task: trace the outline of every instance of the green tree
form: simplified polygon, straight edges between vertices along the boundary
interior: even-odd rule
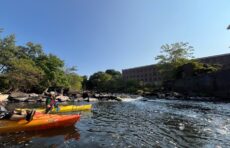
[[[103,72],[99,72],[92,74],[87,82],[87,89],[89,89],[99,91],[110,92],[114,93],[116,92],[120,92],[125,93],[123,92],[132,93],[136,93],[138,89],[142,88],[141,87],[139,83],[139,82],[131,80],[126,81],[126,80],[123,79],[121,73],[118,71],[111,69],[110,69]]]
[[[139,83],[139,82],[132,80],[126,80],[128,81],[124,81],[125,86],[124,91],[124,92],[131,93],[136,93],[140,88],[141,90],[141,87]]]
[[[42,78],[44,74],[42,70],[35,66],[35,64],[32,60],[26,59],[17,59],[13,61],[12,61],[7,73],[6,72],[5,76],[9,81],[9,87],[13,90],[29,91],[31,88],[39,84],[39,82]]]
[[[65,68],[65,73],[68,77],[69,85],[69,90],[74,91],[80,91],[82,89],[83,77],[80,76],[76,73],[77,69],[74,65],[73,67],[71,67]]]
[[[100,91],[106,91],[110,89],[106,86],[110,85],[108,83],[112,78],[112,76],[111,75],[104,72],[97,72],[90,76],[89,81],[90,84],[92,89],[94,89]]]
[[[36,57],[37,58],[41,56],[44,56],[45,54],[43,51],[42,46],[39,44],[35,44],[31,42],[29,42],[25,45],[27,46],[19,46],[19,48],[22,54],[20,55],[24,56],[22,55],[26,56],[23,58],[28,58],[33,60],[36,61]]]
[[[80,76],[76,74],[72,73],[70,74],[68,74],[69,84],[70,84],[69,89],[73,91],[80,91],[82,88],[82,84],[83,78]]]
[[[124,83],[122,79],[122,76],[120,72],[113,69],[109,69],[105,71],[105,73],[111,75],[112,78],[107,82],[107,88],[109,92],[121,92],[122,88],[124,85],[121,83]]]
[[[11,36],[8,36],[2,39],[0,39],[0,73],[4,73],[8,68],[11,62],[15,59],[16,59],[17,48],[15,44],[15,36],[13,35],[9,35]]]
[[[193,60],[192,60],[187,63],[176,68],[178,69],[175,70],[176,76],[177,80],[178,79],[187,77],[196,76],[204,74],[211,73],[215,72],[221,69],[221,66],[219,65],[207,64],[201,63],[197,61]]]
[[[121,78],[121,76],[122,76],[120,72],[113,69],[109,69],[104,72],[112,76],[113,78],[114,79]]]
[[[82,83],[82,89],[85,90],[88,88],[88,78],[85,74],[85,76],[82,76],[82,80],[83,78]]]
[[[64,69],[64,61],[63,61],[55,55],[50,54],[48,55],[44,55],[37,58],[36,61],[37,66],[41,68],[44,71],[45,75],[43,80],[41,81],[40,86],[44,89],[52,86],[53,87],[69,87],[69,84],[68,77],[65,72]]]
[[[193,57],[192,55],[193,55],[194,48],[191,46],[189,46],[189,43],[188,43],[181,42],[168,45],[170,44],[163,45],[161,48],[161,54],[156,57],[155,59],[158,60],[158,65],[157,65],[159,73],[160,73],[163,78],[163,80],[169,80],[174,78],[175,76],[175,70],[176,68],[189,62],[189,59]]]
[[[15,42],[15,35],[10,35],[0,39],[0,84],[1,82],[0,89],[3,90],[10,89],[15,90],[28,91],[32,90],[37,92],[41,92],[50,87],[67,88],[78,90],[82,89],[81,88],[82,79],[76,72],[75,74],[76,69],[75,67],[65,68],[65,64],[63,60],[56,56],[51,54],[45,54],[40,44],[36,44],[29,42],[24,46],[17,46]]]

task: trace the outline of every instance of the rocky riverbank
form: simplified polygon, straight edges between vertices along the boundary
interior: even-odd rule
[[[215,73],[212,73],[203,75],[188,77],[167,82],[164,86],[167,90],[169,90],[182,93],[186,97],[196,97],[198,96],[204,98],[208,98],[216,100],[230,101],[230,76],[229,78],[230,73],[230,69],[225,69],[227,70],[222,70]]]
[[[44,102],[47,96],[47,94],[43,94],[29,93],[17,92],[13,92],[9,94],[0,94],[0,101],[4,101],[17,102]],[[58,101],[63,102],[70,101],[70,98],[67,96],[59,95],[56,97]]]
[[[90,102],[95,101],[122,101],[123,99],[130,98],[134,98],[138,96],[130,95],[120,94],[102,93],[87,93],[87,94],[86,98],[83,93],[80,93],[74,96],[70,95],[62,95],[58,94],[56,97],[56,100],[60,102],[77,101],[86,101]],[[46,99],[49,93],[40,94],[32,93],[14,92],[10,93],[12,94],[0,94],[0,101],[19,102],[45,102]]]
[[[171,91],[160,91],[156,92],[152,92],[144,93],[141,95],[120,94],[118,93],[97,93],[89,92],[87,97],[85,97],[83,93],[80,93],[73,97],[72,95],[57,95],[57,101],[61,102],[78,101],[85,101],[89,102],[102,101],[124,101],[128,99],[129,100],[134,100],[138,98],[142,97],[141,99],[142,101],[146,101],[156,99],[180,100],[185,100],[206,101],[223,101],[228,102],[228,100],[214,97],[200,96],[190,96],[180,93]],[[21,102],[45,102],[47,95],[47,94],[24,93],[21,92],[14,92],[10,94],[0,94],[0,101]]]

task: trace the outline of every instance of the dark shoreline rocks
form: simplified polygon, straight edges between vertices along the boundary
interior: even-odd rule
[[[168,81],[163,84],[164,90],[168,91],[167,90],[179,92],[180,92],[186,95],[184,96],[197,97],[197,96],[204,97],[208,97],[210,96],[215,97],[215,100],[219,100],[228,101],[230,100],[230,69],[223,69],[225,70],[221,70],[214,73],[210,73],[203,75],[187,77],[179,79]]]
[[[150,92],[142,94],[141,96],[145,98],[141,100],[144,101],[145,101],[157,99],[178,100],[193,101],[201,101],[220,102],[230,102],[230,99],[224,98],[220,98],[203,96],[195,95],[196,94],[191,95],[191,96],[180,93],[173,91],[161,91]],[[46,99],[46,94],[40,94],[30,93],[14,92],[10,94],[7,100],[7,101],[14,102],[44,102]],[[95,98],[92,100],[103,101],[121,101],[126,98],[136,98],[129,94],[111,93],[99,93],[89,92],[89,98]],[[82,98],[82,93],[80,96],[76,98],[72,98],[67,96],[60,96],[60,95],[57,97],[59,102],[74,101],[76,100],[81,101],[87,101],[87,98],[83,99],[79,99]]]
[[[98,99],[100,101],[104,100],[103,101],[113,100],[117,101],[121,101],[123,100],[119,97],[115,95],[111,94],[94,94],[93,97]]]
[[[190,96],[186,95],[176,92],[156,92],[146,95],[141,95],[147,99],[144,99],[144,101],[158,99],[175,100],[193,101],[197,101],[212,102],[226,102],[226,103],[230,102],[230,99],[228,98],[222,98],[212,97],[204,96],[194,95]]]

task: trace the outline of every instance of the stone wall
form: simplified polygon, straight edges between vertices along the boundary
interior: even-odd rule
[[[199,76],[180,79],[170,83],[167,87],[174,91],[180,92],[187,95],[192,96],[198,96],[196,95],[203,96],[216,97],[221,99],[222,98],[226,98],[230,99],[230,69],[226,70],[223,70],[215,73]]]

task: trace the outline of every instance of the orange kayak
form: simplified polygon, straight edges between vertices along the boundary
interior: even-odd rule
[[[30,131],[43,130],[57,128],[61,128],[74,125],[76,122],[80,120],[80,115],[56,115],[48,114],[36,113],[34,116],[33,120],[29,122],[23,119],[23,120],[16,121],[6,120],[0,120],[0,133],[12,132],[21,131]]]

